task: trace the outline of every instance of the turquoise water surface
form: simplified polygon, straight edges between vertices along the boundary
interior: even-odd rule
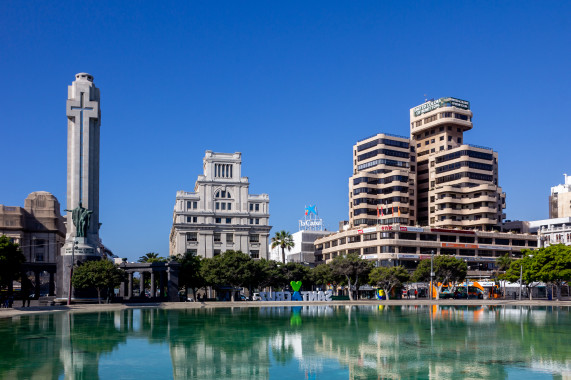
[[[0,379],[328,379],[553,379],[571,376],[571,321],[569,308],[549,307],[504,307],[394,306],[372,305],[368,306],[316,306],[169,310],[150,308],[141,308],[93,313],[66,313],[37,314],[0,320]]]

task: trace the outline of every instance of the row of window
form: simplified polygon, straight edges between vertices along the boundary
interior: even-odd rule
[[[399,208],[401,213],[408,213],[409,211],[408,207],[383,207],[383,214],[386,215],[399,213]],[[355,216],[363,214],[370,215],[380,215],[380,210],[374,209],[362,208],[358,208],[360,209],[355,209],[353,213]]]
[[[214,177],[219,178],[232,178],[233,174],[233,165],[231,164],[215,164],[214,170],[215,169]]]
[[[229,203],[223,202],[215,202],[215,209],[218,210],[232,210],[232,203],[228,202]]]
[[[461,173],[457,173],[436,178],[436,183],[439,184],[448,182],[458,180],[462,178],[468,178],[482,181],[491,182],[493,181],[493,175],[487,175],[476,173],[466,172]]]
[[[393,217],[384,219],[370,218],[372,219],[366,218],[356,219],[354,220],[354,224],[355,226],[364,225],[378,225],[376,224],[385,225],[400,224],[404,225],[408,225],[408,218],[399,217],[391,218]]]
[[[441,163],[447,161],[456,159],[462,156],[468,156],[474,158],[486,160],[491,161],[493,158],[493,154],[480,152],[471,150],[461,150],[441,156],[436,158],[436,163]]]
[[[390,186],[392,187],[374,188],[364,187],[358,188],[353,190],[353,195],[357,195],[363,193],[372,195],[383,194],[390,194],[394,192],[407,193],[408,193],[409,188],[406,186]]]
[[[384,184],[388,184],[395,181],[406,183],[408,182],[408,176],[395,175],[383,178],[360,177],[356,178],[353,179],[353,185],[357,185],[361,183],[365,183],[373,185]]]
[[[357,160],[360,161],[374,157],[380,154],[397,157],[404,158],[409,158],[410,154],[407,152],[398,151],[389,149],[378,149],[362,154],[357,157]]]
[[[186,232],[186,242],[198,242],[198,232]],[[250,234],[249,237],[249,243],[259,243],[260,241],[259,234]],[[234,233],[225,233],[226,243],[234,243]],[[221,239],[222,234],[215,232],[213,235],[213,239],[215,243],[222,243],[222,237]]]
[[[391,197],[383,199],[369,198],[358,198],[353,200],[353,205],[356,206],[360,204],[377,205],[385,205],[390,203],[391,204],[397,202],[404,203],[408,203],[409,201],[409,197],[405,197],[395,196],[396,197]]]
[[[462,162],[457,162],[450,164],[438,167],[436,167],[436,174],[449,171],[456,170],[462,167],[467,167],[473,169],[488,171],[493,171],[493,166],[489,164],[484,164],[476,162],[468,161],[460,161]]]
[[[434,234],[401,232],[375,232],[366,234],[347,236],[347,242],[351,243],[381,239],[399,239],[413,241],[446,242],[474,244],[491,244],[509,246],[510,244],[510,239],[485,237],[478,237],[476,242],[476,236],[438,235]],[[526,245],[530,247],[537,247],[537,240],[511,239],[511,245],[514,246],[525,247]],[[339,242],[339,246],[345,244],[345,237],[334,242]],[[325,248],[329,248],[329,242],[324,243]],[[337,244],[331,244],[331,246],[337,246]]]
[[[377,145],[386,145],[398,147],[408,149],[409,147],[409,143],[407,142],[393,140],[391,139],[380,138],[375,140],[362,144],[357,147],[357,151],[362,151],[370,148]]]
[[[385,159],[378,159],[370,162],[359,165],[358,166],[358,171],[363,170],[374,166],[383,164],[388,166],[392,166],[404,168],[408,168],[410,163],[401,161]]]
[[[224,221],[225,224],[232,224],[233,220],[233,218],[224,218],[219,217],[215,218],[215,224],[220,224]],[[198,219],[196,216],[187,216],[186,218],[186,222],[189,223],[197,223]],[[249,224],[254,225],[259,225],[260,223],[260,218],[250,218],[249,220]]]

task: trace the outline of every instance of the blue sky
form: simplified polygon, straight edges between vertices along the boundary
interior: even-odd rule
[[[547,199],[551,187],[563,182],[563,173],[571,173],[569,124],[571,76],[571,3],[562,1],[392,2],[387,1],[329,2],[202,2],[84,1],[78,2],[2,1],[0,5],[0,115],[2,178],[0,182],[0,204],[22,206],[29,192],[43,190],[53,193],[66,207],[66,89],[78,72],[90,72],[101,91],[102,126],[101,133],[100,213],[102,241],[121,257],[135,259],[151,250],[166,256],[176,190],[192,191],[206,150],[243,153],[243,175],[250,177],[250,193],[269,193],[272,231],[284,229],[294,232],[306,205],[315,203],[329,230],[336,229],[339,220],[348,219],[348,178],[351,174],[351,146],[359,139],[381,132],[409,136],[409,109],[428,99],[450,96],[471,101],[475,127],[464,136],[467,143],[488,146],[499,152],[500,183],[507,195],[507,219],[534,220],[548,217]]]

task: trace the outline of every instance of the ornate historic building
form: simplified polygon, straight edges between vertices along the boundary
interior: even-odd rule
[[[248,254],[253,258],[268,258],[269,227],[269,198],[267,194],[254,195],[249,193],[249,179],[241,176],[241,153],[216,153],[207,150],[203,162],[204,174],[198,176],[193,192],[177,191],[173,216],[173,223],[170,235],[170,256],[187,252],[204,257],[212,257],[228,250],[239,250]]]

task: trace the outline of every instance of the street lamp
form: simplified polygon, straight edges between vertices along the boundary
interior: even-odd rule
[[[68,295],[67,306],[71,305],[72,282],[73,271],[74,261],[74,254],[75,248],[78,244],[78,243],[75,239],[72,246],[72,258],[70,266],[69,284],[68,291]]]
[[[431,250],[431,262],[430,277],[431,281],[430,282],[430,290],[429,288],[430,296],[431,301],[433,298],[433,293],[432,295],[433,289],[433,281],[434,275],[433,266],[433,262],[434,250]]]

